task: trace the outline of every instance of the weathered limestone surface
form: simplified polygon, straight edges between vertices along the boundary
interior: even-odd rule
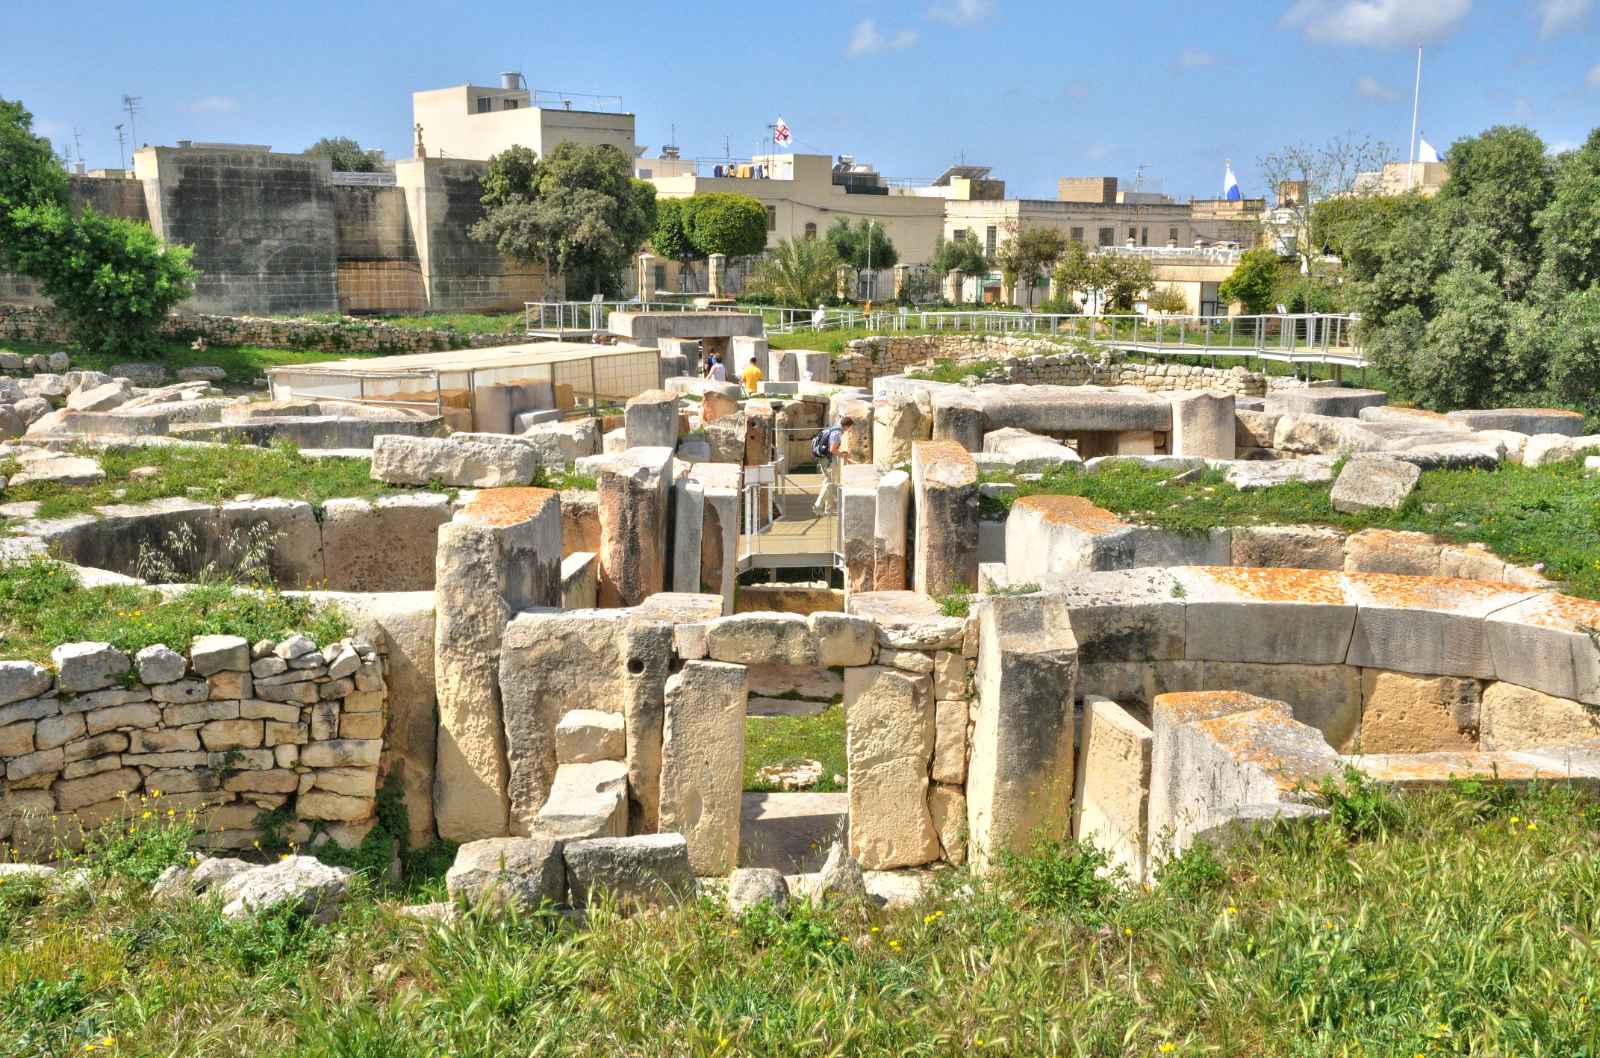
[[[924,864],[940,857],[940,842],[927,806],[929,771],[934,743],[934,704],[931,698],[931,679],[880,666],[846,669],[845,680],[846,747],[850,779],[850,853],[869,871]]]
[[[388,592],[433,590],[438,529],[451,518],[449,497],[442,493],[421,493],[368,500],[339,498],[326,501],[321,522],[321,536],[327,586],[330,590],[356,592]]]
[[[498,670],[503,633],[512,615],[528,608],[557,606],[560,592],[561,521],[557,494],[547,489],[497,489],[478,493],[440,532],[437,569],[436,676],[439,711],[439,737],[435,787],[436,821],[441,837],[461,842],[506,835],[508,819],[506,744]]]
[[[873,545],[874,558],[872,591],[896,591],[908,588],[907,528],[911,494],[911,477],[906,471],[895,469],[883,473],[878,480],[874,514]]]
[[[600,573],[598,594],[601,607],[633,606],[666,587],[667,539],[673,478],[673,450],[669,447],[632,448],[607,462],[599,475],[600,535]]]
[[[558,764],[580,764],[603,760],[623,760],[625,755],[625,733],[621,714],[592,709],[573,709],[562,715],[555,728],[555,745]]]
[[[538,910],[543,904],[562,903],[566,894],[566,881],[561,842],[545,838],[484,838],[463,844],[446,876],[447,890],[451,899],[475,903],[514,904],[528,911]]]
[[[1474,751],[1478,746],[1481,692],[1479,680],[1445,676],[1422,676],[1371,668],[1361,671],[1363,703],[1359,743],[1362,752],[1379,754],[1442,751]]]
[[[1232,459],[1236,456],[1235,439],[1236,428],[1234,396],[1226,392],[1190,391],[1172,395],[1172,421],[1169,449],[1174,456],[1193,456],[1218,459]]]
[[[711,622],[707,629],[707,653],[711,660],[739,664],[761,663],[806,666],[817,664],[816,647],[806,617],[796,614],[769,612],[746,612],[719,618]]]
[[[679,832],[687,838],[689,862],[696,876],[725,875],[738,864],[744,760],[744,732],[747,689],[744,666],[708,661],[691,661],[666,681],[659,819],[661,829]]]
[[[875,401],[873,424],[873,444],[874,462],[880,468],[888,470],[911,462],[913,443],[932,438],[933,415],[930,395],[925,389],[909,394],[897,394]]]
[[[1480,738],[1483,749],[1491,751],[1518,750],[1535,747],[1577,743],[1600,739],[1600,711],[1593,706],[1502,681],[1489,684],[1482,694]]]
[[[602,838],[568,843],[563,849],[572,903],[581,907],[597,903],[607,895],[625,908],[634,909],[677,905],[693,897],[697,887],[689,863],[687,842],[681,833],[659,833],[617,838]]]
[[[1268,664],[1339,664],[1345,662],[1355,622],[1356,607],[1345,599],[1343,579],[1333,571],[1188,567],[1170,571],[1181,587],[1173,592],[1184,602],[1186,657],[1193,660],[1254,662]]]
[[[1484,622],[1493,658],[1495,676],[1500,680],[1591,705],[1600,705],[1600,645],[1592,631],[1600,626],[1600,603],[1562,595],[1540,594],[1490,614]]]
[[[1085,695],[1082,728],[1082,743],[1073,810],[1073,836],[1080,840],[1090,841],[1107,850],[1112,862],[1125,868],[1131,881],[1138,883],[1145,878],[1148,840],[1148,795],[1150,784],[1152,735],[1149,727],[1115,701],[1096,695]]]
[[[852,592],[873,591],[876,560],[875,530],[879,472],[870,465],[841,467],[840,498],[840,515],[846,590]]]
[[[914,576],[915,590],[932,596],[959,590],[974,590],[977,586],[978,502],[976,466],[969,451],[951,441],[918,442],[913,446],[912,469],[917,525]]]
[[[1421,470],[1411,463],[1380,456],[1358,456],[1347,461],[1337,477],[1329,500],[1334,509],[1346,513],[1358,513],[1370,510],[1398,510],[1415,489],[1420,478]]]
[[[967,775],[969,858],[982,870],[1003,850],[1022,851],[1037,839],[1066,836],[1070,829],[1070,808],[1073,785],[1073,702],[1078,652],[1065,600],[1058,595],[996,596],[985,601],[981,608],[977,674],[978,714],[973,736]]]
[[[679,432],[679,403],[677,395],[669,390],[657,389],[643,392],[629,399],[625,407],[625,434],[628,448],[655,447],[676,448]]]
[[[1239,566],[1276,567],[1338,570],[1344,568],[1344,533],[1329,526],[1236,526],[1231,530],[1232,564]]]
[[[371,477],[392,484],[425,485],[435,482],[453,487],[488,488],[526,484],[531,481],[539,462],[532,447],[507,437],[504,443],[454,438],[435,438],[382,434],[373,439]]]
[[[1360,607],[1347,659],[1349,664],[1417,673],[1495,678],[1497,669],[1490,645],[1490,625],[1484,619],[1530,597],[1531,592],[1502,585],[1428,577],[1410,577],[1381,574],[1347,574],[1347,597]]]
[[[565,840],[626,836],[628,816],[627,767],[622,760],[603,760],[581,764],[562,764],[557,767],[549,793],[530,830],[537,835]]]

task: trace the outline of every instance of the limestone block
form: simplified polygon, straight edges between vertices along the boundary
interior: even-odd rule
[[[1236,453],[1238,448],[1253,448],[1268,449],[1272,447],[1274,432],[1280,414],[1235,407],[1235,441]]]
[[[870,466],[843,466],[841,472],[839,504],[840,528],[843,550],[846,590],[853,592],[872,590],[876,562],[875,532],[878,485],[876,469]]]
[[[107,643],[82,642],[65,644],[55,647],[50,656],[57,673],[56,682],[59,689],[65,692],[84,692],[111,686],[131,669],[131,663],[127,656]]]
[[[1075,576],[1043,579],[1046,590],[1061,593],[1067,603],[1080,664],[1087,665],[1109,662],[1146,662],[1184,657],[1185,606],[1180,584],[1171,571],[1145,568],[1083,574]]]
[[[141,682],[147,685],[172,682],[181,678],[187,670],[187,661],[182,655],[163,645],[155,644],[142,649],[135,655],[135,664]]]
[[[978,710],[970,748],[967,779],[969,858],[982,871],[1002,851],[1024,851],[1037,841],[1066,836],[1070,829],[1069,808],[1073,786],[1073,703],[1078,654],[1066,602],[1059,594],[996,596],[985,601],[980,612],[977,678]]]
[[[928,811],[938,836],[944,859],[953,865],[963,865],[967,860],[967,806],[965,794],[959,786],[936,783],[931,784],[928,793]]]
[[[126,767],[113,771],[108,771],[78,779],[63,779],[55,783],[53,789],[58,810],[65,812],[89,805],[105,802],[136,791],[142,783],[142,776],[138,769]],[[8,768],[7,778],[11,778]]]
[[[1481,719],[1480,739],[1483,750],[1499,751],[1588,742],[1600,738],[1600,711],[1593,706],[1502,681],[1489,684],[1483,692],[1480,715]]]
[[[1340,570],[1344,568],[1345,534],[1330,526],[1239,526],[1231,529],[1232,564],[1238,566],[1273,567]]]
[[[683,834],[687,840],[690,865],[696,875],[724,875],[738,863],[744,759],[744,732],[747,690],[744,667],[709,661],[693,661],[667,680],[660,788],[660,827]]]
[[[200,737],[207,750],[216,751],[257,748],[262,744],[263,736],[262,721],[241,719],[211,721],[200,728]]]
[[[34,727],[32,749],[47,750],[55,748],[84,735],[85,725],[83,714],[63,714],[39,720]]]
[[[1492,678],[1497,674],[1484,618],[1532,596],[1533,592],[1490,583],[1378,574],[1347,574],[1348,597],[1360,607],[1348,657],[1349,664],[1417,673]]]
[[[935,739],[930,776],[936,782],[959,786],[964,783],[967,769],[967,732],[970,708],[967,700],[935,699]]]
[[[1440,751],[1470,752],[1478,748],[1479,737],[1481,685],[1478,680],[1444,676],[1423,676],[1371,668],[1361,672],[1363,705],[1359,741],[1361,753],[1410,753]]]
[[[1173,455],[1223,459],[1234,459],[1236,428],[1234,398],[1229,392],[1187,391],[1172,396],[1172,424],[1168,449]]]
[[[575,840],[599,837],[621,837],[626,835],[628,818],[627,765],[620,759],[577,764],[562,764],[557,767],[548,796],[539,810],[531,831],[544,837]]]
[[[25,699],[32,699],[49,689],[53,681],[50,672],[42,666],[30,661],[0,661],[0,723],[9,722],[6,706]]]
[[[1527,435],[1548,434],[1577,437],[1582,435],[1585,420],[1582,413],[1565,409],[1547,408],[1504,408],[1502,409],[1458,410],[1445,413],[1446,419],[1467,429],[1475,431],[1511,431]]]
[[[1600,788],[1600,768],[1595,768],[1592,751],[1576,750],[1566,752],[1555,748],[1525,752],[1482,751],[1469,753],[1445,752],[1403,754],[1373,754],[1349,757],[1348,762],[1376,783],[1403,791],[1437,789],[1450,780],[1478,778],[1517,787],[1525,787],[1534,781],[1570,783],[1574,788],[1588,793]]]
[[[1152,733],[1149,727],[1121,705],[1107,698],[1085,694],[1082,725],[1082,741],[1073,808],[1073,836],[1107,851],[1111,863],[1123,867],[1134,884],[1145,880],[1148,842],[1148,804],[1151,774]]]
[[[1273,460],[1256,460],[1232,463],[1223,474],[1226,482],[1242,492],[1274,487],[1291,482],[1314,484],[1334,481],[1332,457],[1306,456],[1300,458]]]
[[[687,842],[682,834],[659,833],[617,838],[600,838],[568,843],[563,849],[572,902],[576,906],[590,906],[610,896],[626,910],[677,905],[693,897],[697,887],[689,862]]]
[[[133,728],[152,727],[161,721],[162,713],[156,706],[142,703],[132,703],[124,706],[110,706],[92,710],[85,714],[87,733],[92,736],[120,728]]]
[[[969,452],[951,441],[916,442],[912,455],[912,474],[917,522],[913,583],[917,591],[931,596],[960,590],[974,590],[977,586],[978,505],[976,466]]]
[[[327,866],[310,856],[292,856],[278,862],[234,875],[221,885],[224,916],[231,918],[240,918],[287,903],[316,922],[329,922],[337,913],[353,873],[349,868]]]
[[[907,536],[911,497],[911,476],[903,470],[895,469],[883,473],[878,479],[874,506],[872,591],[902,591],[908,587]]]
[[[664,590],[667,584],[667,542],[673,479],[673,450],[668,447],[632,448],[608,462],[599,475],[600,557],[598,596],[601,607],[634,606],[651,594]]]
[[[912,591],[879,591],[852,594],[847,601],[847,609],[850,614],[871,620],[875,625],[880,648],[924,650],[954,649],[962,646],[967,629],[968,619],[943,615],[936,601],[924,594]]]
[[[582,552],[598,554],[600,543],[600,521],[598,493],[566,489],[561,494],[561,505],[563,524],[563,558]]]
[[[1485,621],[1494,660],[1495,674],[1500,680],[1593,705],[1600,704],[1600,647],[1593,630],[1600,627],[1600,603],[1546,592],[1492,614]]]
[[[1185,605],[1185,656],[1191,660],[1255,662],[1273,664],[1339,664],[1345,661],[1356,619],[1356,606],[1345,599],[1342,575],[1332,571],[1187,567],[1170,571],[1181,587],[1175,591]]]
[[[1336,387],[1310,387],[1272,390],[1267,395],[1264,405],[1266,411],[1310,415],[1354,418],[1365,408],[1380,406],[1387,404],[1388,396],[1385,391]]]
[[[207,676],[226,671],[243,672],[250,668],[250,643],[242,637],[223,635],[203,635],[194,637],[190,646],[191,665],[196,675]]]
[[[875,465],[883,469],[893,469],[911,462],[913,442],[932,439],[933,415],[931,398],[927,390],[920,389],[912,393],[897,393],[887,398],[875,401],[873,421],[873,449]]]
[[[935,730],[931,680],[881,666],[847,669],[845,679],[846,748],[850,779],[850,851],[864,869],[882,870],[925,863],[938,858],[941,850],[926,801]]]
[[[542,905],[562,903],[566,895],[566,878],[561,841],[535,837],[485,839],[463,844],[446,876],[446,887],[451,899],[475,903],[515,904],[524,910],[538,910]]]
[[[207,700],[210,696],[210,685],[206,679],[188,678],[165,684],[158,684],[151,688],[152,697],[158,702],[169,703],[193,703]]]
[[[507,489],[481,492],[440,531],[436,580],[436,673],[439,721],[434,810],[440,835],[460,842],[505,834],[508,816],[506,750],[498,672],[503,631],[512,614],[534,607],[550,607],[559,601],[560,519],[558,495],[544,489]]]
[[[676,448],[679,434],[679,403],[677,395],[669,390],[656,389],[646,391],[629,399],[625,407],[625,435],[628,448],[655,447]]]
[[[432,591],[434,584],[438,529],[450,519],[449,497],[443,493],[426,492],[371,500],[333,498],[325,503],[321,527],[327,585],[331,590],[361,592]]]
[[[1360,670],[1351,665],[1308,665],[1205,661],[1198,682],[1193,685],[1194,690],[1238,691],[1259,697],[1289,703],[1294,720],[1317,729],[1332,746],[1344,753],[1354,746],[1362,716],[1363,701]]]
[[[1438,576],[1443,541],[1426,533],[1365,528],[1346,539],[1344,568],[1346,572],[1401,574],[1419,576]]]
[[[391,484],[426,485],[434,482],[452,487],[487,488],[526,484],[532,480],[538,464],[536,452],[529,446],[509,439],[504,443],[448,438],[433,438],[382,434],[375,437],[372,452],[371,477]]]
[[[741,868],[733,871],[728,878],[727,902],[730,912],[737,916],[759,904],[766,903],[774,910],[780,911],[787,906],[790,896],[788,885],[782,872],[772,868]]]
[[[519,436],[533,448],[541,465],[555,467],[570,467],[581,457],[598,454],[600,445],[600,434],[596,419],[582,418],[573,421],[537,423],[526,427]]]
[[[771,612],[749,612],[722,617],[710,622],[707,628],[707,654],[712,660],[740,664],[779,664],[804,666],[817,664],[817,650],[806,618],[800,615]]]
[[[877,631],[871,621],[861,617],[831,612],[820,611],[810,614],[806,619],[811,641],[815,644],[816,664],[823,667],[849,667],[871,664],[876,647]]]
[[[1411,463],[1379,456],[1358,456],[1347,461],[1340,472],[1330,495],[1330,503],[1335,510],[1347,513],[1358,513],[1371,510],[1398,510],[1416,488],[1422,471]]]
[[[899,669],[917,675],[932,675],[934,668],[933,657],[926,652],[885,648],[879,652],[877,660],[879,664]]]
[[[558,764],[579,764],[605,760],[623,760],[625,753],[625,734],[622,715],[593,709],[574,709],[563,715],[555,727],[555,749]]]
[[[1065,571],[1090,571],[1129,568],[1134,565],[1132,527],[1112,514],[1081,497],[1062,495],[1040,495],[1021,497],[1012,506],[1006,525],[1007,576],[1015,583],[1036,580],[1047,574]]]

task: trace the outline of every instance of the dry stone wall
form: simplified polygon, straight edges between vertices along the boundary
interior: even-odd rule
[[[0,791],[0,837],[18,848],[48,852],[56,842],[75,843],[88,830],[126,815],[145,798],[143,810],[194,813],[202,847],[241,848],[259,840],[258,815],[287,807],[293,820],[286,837],[297,843],[311,842],[320,833],[343,845],[355,845],[372,826],[387,710],[385,663],[378,651],[364,641],[344,640],[320,647],[303,635],[252,644],[239,636],[209,635],[195,638],[185,654],[161,645],[148,646],[131,657],[105,643],[67,643],[54,648],[51,668],[28,661],[0,661]]]
[[[844,354],[835,359],[836,382],[867,387],[878,377],[893,375],[934,360],[957,361],[1002,360],[982,381],[1034,385],[1136,386],[1153,392],[1210,389],[1221,390],[1240,396],[1263,396],[1267,390],[1266,376],[1238,367],[1225,369],[1172,363],[1135,363],[1113,353],[1085,353],[1051,340],[997,335],[923,335],[871,337],[849,341]]]

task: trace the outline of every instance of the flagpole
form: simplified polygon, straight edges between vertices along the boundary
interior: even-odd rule
[[[1414,96],[1413,117],[1410,144],[1410,159],[1408,163],[1408,192],[1413,189],[1415,173],[1417,124],[1420,95],[1420,75],[1422,60],[1422,49],[1419,45],[1417,56]]]

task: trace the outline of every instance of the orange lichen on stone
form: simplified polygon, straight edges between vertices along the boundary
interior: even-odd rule
[[[559,502],[558,493],[549,489],[530,487],[509,487],[480,490],[457,515],[461,520],[475,524],[497,527],[509,526],[536,516],[548,503]]]
[[[1122,521],[1116,515],[1080,496],[1064,495],[1034,495],[1020,498],[1014,503],[1014,508],[1038,511],[1041,518],[1047,524],[1069,526],[1093,535],[1099,535],[1129,527],[1127,523]]]
[[[1193,568],[1247,599],[1265,602],[1284,602],[1335,605],[1345,604],[1343,573],[1331,570],[1312,570],[1276,567],[1230,567],[1211,566]]]
[[[959,443],[952,441],[918,441],[913,443],[913,465],[927,481],[945,487],[959,487],[977,483],[977,464],[970,453]]]
[[[1238,691],[1214,690],[1164,693],[1156,696],[1153,707],[1155,711],[1164,712],[1174,723],[1185,723],[1206,720],[1234,713],[1271,710],[1280,712],[1287,717],[1292,715],[1291,707],[1280,701],[1264,698]]]
[[[1494,777],[1509,781],[1530,781],[1534,779],[1559,779],[1567,777],[1557,770],[1539,767],[1526,761],[1513,759],[1509,754],[1490,752],[1439,752],[1433,753],[1358,756],[1350,758],[1352,764],[1376,782],[1414,784],[1441,784],[1452,778],[1477,777]]]
[[[1199,722],[1194,725],[1238,763],[1257,766],[1268,774],[1281,790],[1287,791],[1321,779],[1333,770],[1331,757],[1319,755],[1298,756],[1295,742],[1301,733],[1295,729],[1312,730],[1297,723],[1286,709],[1263,708],[1221,716]],[[1325,743],[1321,743],[1322,753],[1331,753]]]
[[[1577,631],[1589,629],[1600,629],[1600,602],[1556,593],[1547,593],[1537,596],[1537,602],[1519,610],[1518,619],[1524,623],[1567,631]]]
[[[1479,609],[1484,606],[1509,605],[1532,594],[1531,590],[1501,583],[1440,577],[1377,573],[1349,573],[1344,576],[1360,596],[1360,602],[1398,608],[1439,609]]]

